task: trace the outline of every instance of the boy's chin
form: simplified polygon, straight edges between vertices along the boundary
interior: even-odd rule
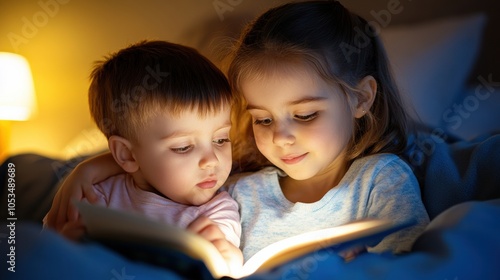
[[[215,193],[211,193],[213,192],[209,193],[203,193],[203,194],[196,197],[192,200],[190,204],[195,206],[199,206],[204,204],[210,201],[215,195]]]

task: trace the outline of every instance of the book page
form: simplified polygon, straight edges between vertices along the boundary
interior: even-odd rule
[[[249,259],[244,265],[242,273],[239,277],[249,275],[258,271],[264,271],[291,260],[302,255],[335,245],[340,245],[346,242],[355,243],[354,241],[387,231],[391,232],[400,228],[399,226],[395,226],[392,222],[386,220],[366,219],[331,228],[323,229],[305,233],[278,241],[262,249]]]

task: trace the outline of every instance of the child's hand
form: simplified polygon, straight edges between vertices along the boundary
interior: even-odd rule
[[[217,225],[208,218],[201,216],[191,223],[187,228],[188,230],[200,235],[212,243],[216,247],[228,264],[230,269],[231,273],[238,273],[242,266],[243,262],[243,257],[242,253],[239,249],[226,239],[224,234]]]
[[[107,153],[86,160],[80,163],[67,177],[55,195],[51,208],[47,214],[47,226],[61,232],[63,226],[68,222],[76,221],[78,217],[78,211],[72,203],[74,200],[78,201],[85,197],[91,203],[96,202],[97,196],[92,185],[114,175],[124,172],[115,162],[111,154]]]
[[[76,241],[80,241],[84,235],[85,233],[85,227],[81,221],[80,219],[76,221],[70,221],[63,225],[60,231],[61,234],[65,237],[71,240]]]
[[[51,208],[47,215],[47,225],[52,228],[54,228],[58,231],[62,231],[63,227],[67,225],[68,222],[75,222],[78,217],[78,212],[72,203],[73,199],[78,201],[85,197],[92,204],[97,198],[92,186],[92,182],[86,172],[84,167],[80,164],[69,174],[55,195]]]
[[[348,250],[340,252],[339,255],[346,261],[350,261],[360,254],[366,252],[366,247],[364,246],[359,246]]]

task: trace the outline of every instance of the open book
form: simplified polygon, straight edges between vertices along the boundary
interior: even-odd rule
[[[352,222],[344,225],[305,233],[282,240],[265,247],[245,262],[240,272],[230,273],[225,261],[213,244],[197,235],[179,227],[157,222],[138,214],[111,209],[82,202],[76,202],[87,231],[88,239],[98,241],[129,257],[171,269],[190,278],[204,278],[208,277],[219,278],[225,276],[240,278],[258,272],[262,272],[301,256],[318,250],[327,248],[338,252],[359,246],[367,245],[371,246],[376,244],[387,235],[410,225],[398,225],[386,220],[369,219]]]

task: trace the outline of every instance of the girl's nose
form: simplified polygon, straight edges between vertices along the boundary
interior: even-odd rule
[[[292,144],[296,141],[293,131],[292,125],[286,122],[275,122],[274,124],[273,139],[273,143],[279,146],[293,145]]]

